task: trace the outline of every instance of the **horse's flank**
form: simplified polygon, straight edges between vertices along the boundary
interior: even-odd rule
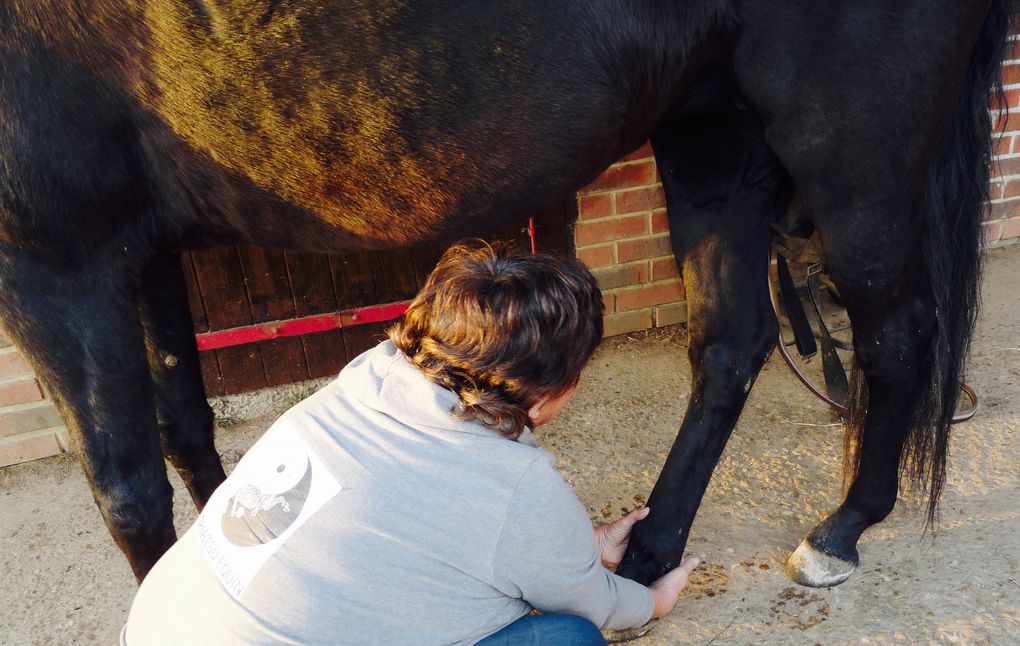
[[[132,131],[130,144],[154,171],[144,182],[157,197],[158,218],[175,222],[174,231],[193,229],[192,218],[239,240],[267,244],[328,250],[394,245],[484,231],[563,197],[589,181],[607,164],[641,143],[699,71],[694,59],[708,61],[707,36],[727,23],[721,5],[708,9],[665,2],[622,7],[610,2],[477,3],[437,6],[433,3],[287,3],[113,2],[104,0],[74,5],[16,2],[3,17],[3,55],[73,61],[81,77],[67,82],[92,84],[98,100],[75,106],[81,120],[98,110],[122,113],[110,126]],[[241,224],[240,211],[250,223],[253,210],[266,213],[262,225]],[[286,240],[308,223],[311,233],[300,240]],[[82,93],[56,89],[56,102]]]

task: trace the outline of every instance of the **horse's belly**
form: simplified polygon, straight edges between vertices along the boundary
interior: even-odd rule
[[[265,203],[290,205],[289,223],[329,228],[342,238],[372,240],[374,245],[407,243],[472,228],[464,222],[471,218],[507,219],[576,188],[636,140],[620,133],[642,130],[623,114],[613,83],[606,79],[592,48],[586,45],[599,30],[569,17],[563,7],[531,8],[521,16],[508,16],[502,3],[479,3],[444,18],[438,9],[425,11],[420,4],[395,9],[384,21],[346,7],[344,16],[276,15],[257,37],[224,21],[214,39],[183,19],[165,22],[152,41],[153,92],[145,98],[154,114],[198,157],[202,157],[244,192],[261,195]],[[335,31],[328,40],[310,27],[317,24]],[[286,11],[315,12],[314,6]]]

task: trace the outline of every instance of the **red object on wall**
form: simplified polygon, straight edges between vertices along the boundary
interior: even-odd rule
[[[387,321],[397,318],[405,312],[410,301],[399,302],[354,309],[335,313],[308,316],[285,320],[238,327],[195,335],[199,351],[212,350],[244,344],[345,328],[371,323]]]

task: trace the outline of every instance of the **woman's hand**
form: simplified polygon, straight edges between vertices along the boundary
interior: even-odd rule
[[[643,507],[632,511],[613,523],[594,526],[595,539],[598,546],[603,564],[607,567],[614,567],[618,566],[624,555],[632,528],[639,521],[645,518],[651,510],[647,507]]]
[[[681,562],[679,566],[652,583],[649,587],[653,595],[655,606],[652,617],[659,618],[668,614],[673,608],[680,594],[687,585],[693,571],[701,562],[696,558],[689,558]]]

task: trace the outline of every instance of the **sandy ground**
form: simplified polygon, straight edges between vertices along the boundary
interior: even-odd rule
[[[1020,274],[1020,246],[990,251],[986,270],[985,301],[968,377],[983,401],[977,418],[956,427],[940,528],[936,540],[922,536],[923,514],[916,500],[902,500],[888,520],[866,533],[860,545],[862,565],[850,581],[836,588],[816,590],[793,585],[783,574],[784,559],[810,528],[839,503],[841,433],[829,411],[805,391],[776,357],[762,373],[704,499],[688,550],[705,562],[676,609],[637,644],[872,644],[903,643],[1020,644],[1020,309],[1016,297]],[[107,535],[76,462],[64,456],[0,471],[0,644],[111,644],[125,619],[135,587],[128,566]],[[608,340],[599,351],[567,411],[539,433],[539,439],[559,457],[561,469],[597,520],[613,518],[645,499],[682,418],[690,386],[683,329],[667,329]],[[217,442],[230,467],[272,420],[266,417],[221,427]],[[195,514],[177,480],[177,528],[185,529]]]

